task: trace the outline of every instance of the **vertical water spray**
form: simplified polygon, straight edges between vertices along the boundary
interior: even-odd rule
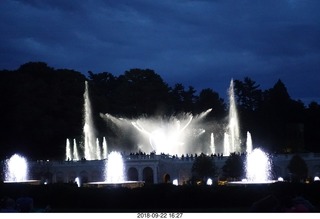
[[[182,154],[193,153],[195,152],[193,146],[190,142],[205,133],[205,130],[197,127],[201,120],[212,110],[210,109],[198,115],[194,116],[190,113],[181,114],[177,116],[173,116],[169,118],[162,118],[148,119],[142,118],[131,122],[132,126],[147,137],[149,145],[139,144],[143,152],[144,151],[154,152],[157,154],[161,154],[161,153],[181,156]],[[106,118],[111,119],[111,118],[108,114]]]
[[[251,133],[249,132],[247,132],[246,146],[246,150],[247,154],[251,153],[253,148],[252,144],[252,140]]]
[[[99,139],[97,137],[96,142],[96,150],[95,155],[96,159],[99,159],[100,161],[101,157],[101,152]]]
[[[106,157],[105,152],[101,150],[101,146],[98,139],[96,136],[91,109],[91,104],[89,94],[88,82],[86,80],[85,83],[85,91],[83,95],[84,99],[83,115],[84,115],[83,139],[83,143],[80,148],[83,148],[83,155],[85,159],[90,160],[99,160],[103,157]],[[76,160],[80,160],[79,158],[79,154],[78,147],[76,143],[76,140],[74,138],[73,145],[73,154],[71,154],[70,144],[68,139],[67,138],[68,143],[67,144],[67,153],[66,157],[70,157],[73,156],[72,159]],[[106,145],[106,142],[102,143]]]
[[[106,159],[107,157],[108,152],[107,149],[107,142],[105,137],[103,137],[103,142],[102,147],[103,145],[103,152],[102,150],[103,156],[102,154],[102,159]]]
[[[210,138],[210,143],[211,153],[214,154],[215,154],[215,148],[214,135],[215,134],[211,133]]]
[[[240,152],[240,145],[239,124],[237,112],[236,103],[234,93],[234,84],[232,79],[230,84],[229,91],[229,127],[228,125],[229,142],[230,152]]]
[[[224,133],[224,146],[223,144],[224,148],[223,155],[225,156],[229,156],[230,154],[230,148],[229,135],[228,133]]]
[[[11,159],[7,159],[5,165],[6,170],[5,171],[5,181],[16,182],[22,182],[28,180],[28,163],[25,157],[21,156],[17,154],[14,154],[14,155],[9,158]]]
[[[91,105],[89,97],[88,83],[86,80],[85,84],[84,103],[84,126],[83,130],[84,138],[84,157],[88,160],[92,160],[97,159],[95,151],[96,151],[96,141],[95,132],[93,124],[93,120],[91,110]]]
[[[79,160],[79,155],[76,141],[77,140],[73,139],[73,160]]]
[[[126,180],[124,176],[124,162],[122,156],[119,152],[113,151],[108,155],[108,157],[105,169],[105,176],[106,182],[111,183],[116,183],[123,182]]]
[[[250,154],[247,154],[246,167],[246,175],[247,179],[249,182],[253,182],[262,183],[270,181],[271,163],[269,158],[268,155],[259,148],[255,148]]]
[[[70,140],[68,139],[66,139],[66,155],[65,159],[66,161],[72,159],[71,148],[70,144]]]

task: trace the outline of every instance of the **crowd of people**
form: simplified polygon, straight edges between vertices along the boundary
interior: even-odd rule
[[[34,201],[32,197],[25,196],[15,199],[11,197],[3,197],[1,200],[0,207],[1,213],[18,213],[37,212],[50,212],[51,209],[50,206],[47,206],[43,209],[41,209],[35,208],[34,203]]]

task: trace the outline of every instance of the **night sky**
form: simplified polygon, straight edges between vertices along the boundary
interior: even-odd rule
[[[181,82],[185,87],[192,86],[198,91],[208,87],[225,97],[231,78],[241,80],[248,76],[259,85],[262,90],[271,88],[280,78],[286,86],[291,98],[296,100],[300,99],[306,103],[313,101],[320,103],[320,1],[316,0],[170,0],[73,0],[0,0],[0,70],[14,70],[24,63],[32,61],[41,61],[56,69],[63,68],[75,70],[85,74],[89,71],[95,73],[108,72],[117,76],[132,68],[153,69],[170,86]]]

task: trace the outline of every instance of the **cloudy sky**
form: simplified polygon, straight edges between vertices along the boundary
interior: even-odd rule
[[[261,89],[269,89],[280,79],[284,82],[292,99],[301,100],[308,104],[312,100],[320,102],[320,1],[315,0],[173,0],[19,0],[0,0],[0,69],[16,70],[21,64],[31,61],[42,61],[55,68],[73,69],[85,74],[90,70],[95,73],[109,72],[117,76],[132,68],[151,69],[161,76],[163,80],[171,86],[181,82],[185,87],[192,86],[198,91],[208,87],[225,97],[231,78],[241,80],[248,76],[259,85]]]

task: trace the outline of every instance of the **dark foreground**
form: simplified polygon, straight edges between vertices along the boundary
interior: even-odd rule
[[[33,211],[42,212],[71,212],[75,213],[80,212],[101,212],[105,213],[112,212],[205,212],[213,213],[218,212],[293,212],[297,211],[320,212],[320,183],[316,182],[308,184],[299,184],[282,182],[267,185],[229,186],[176,186],[168,184],[146,185],[144,187],[131,189],[127,188],[93,188],[81,187],[79,188],[74,185],[64,184],[38,185],[8,184],[0,184],[0,194],[2,199],[9,197],[14,200],[23,197],[30,197],[33,201],[34,208]],[[294,206],[294,202],[295,198],[300,198],[300,206]]]

